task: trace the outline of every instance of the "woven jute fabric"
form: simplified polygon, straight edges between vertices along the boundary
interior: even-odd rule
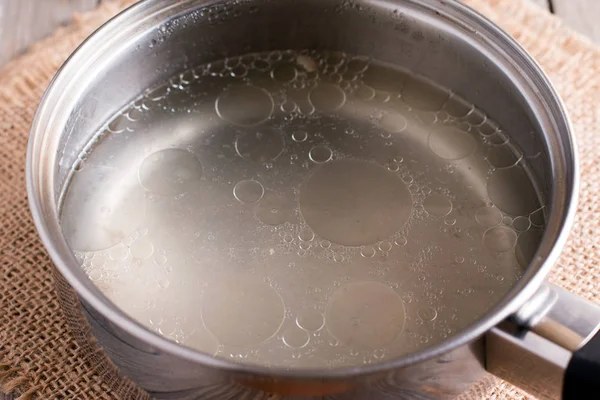
[[[25,185],[25,157],[29,128],[43,92],[58,68],[79,43],[103,22],[133,1],[104,1],[100,8],[90,13],[75,16],[72,24],[59,30],[49,38],[35,45],[25,54],[0,70],[0,391],[17,393],[23,399],[144,399],[150,397],[131,382],[123,378],[97,345],[81,312],[76,295],[55,270],[36,234],[28,208]],[[557,19],[523,0],[467,0],[466,2],[496,22],[515,37],[539,62],[550,77],[564,100],[574,123],[581,159],[581,198],[575,225],[561,260],[550,277],[552,281],[591,300],[600,301],[600,250],[597,243],[600,227],[600,135],[595,132],[600,125],[600,51],[584,38],[570,31]],[[534,398],[507,384],[496,380],[490,388],[489,381],[475,386],[470,394],[469,399],[530,399]]]

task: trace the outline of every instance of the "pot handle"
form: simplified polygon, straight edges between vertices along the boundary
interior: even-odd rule
[[[567,400],[596,398],[600,392],[600,307],[553,284],[545,283],[515,314],[486,334],[486,369],[495,375],[543,399],[560,399]]]

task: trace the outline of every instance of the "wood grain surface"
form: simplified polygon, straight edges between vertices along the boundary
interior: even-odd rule
[[[10,60],[24,50],[32,43],[44,37],[56,29],[59,25],[67,23],[71,20],[73,13],[91,10],[98,4],[99,0],[0,0],[0,66]]]
[[[549,4],[548,0],[529,0],[533,3],[545,8],[549,8]]]
[[[595,43],[600,44],[600,25],[598,21],[600,17],[600,0],[528,0],[538,5],[553,11],[558,16],[563,19],[568,26],[590,38]]]
[[[600,45],[600,25],[598,21],[600,17],[600,0],[552,0],[554,12],[562,18],[572,28],[584,34]]]

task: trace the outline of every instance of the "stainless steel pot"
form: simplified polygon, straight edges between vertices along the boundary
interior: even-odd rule
[[[573,363],[600,339],[594,337],[600,324],[600,308],[545,282],[546,275],[556,263],[572,223],[577,200],[578,178],[577,158],[570,125],[562,103],[540,68],[515,41],[484,17],[458,2],[445,0],[245,0],[241,1],[199,0],[167,1],[145,0],[123,12],[94,33],[68,60],[47,90],[33,123],[27,161],[28,191],[32,213],[39,233],[59,271],[78,293],[96,337],[122,372],[158,397],[171,399],[214,398],[262,398],[261,390],[288,395],[326,396],[337,399],[398,398],[451,398],[459,395],[487,374],[486,370],[546,398],[557,398],[579,388],[576,375],[564,371],[577,369]],[[332,370],[308,371],[277,370],[228,362],[180,346],[146,330],[107,300],[87,277],[74,258],[61,231],[57,209],[63,184],[78,154],[100,126],[122,106],[145,90],[187,67],[237,54],[288,48],[335,49],[371,57],[413,70],[451,89],[490,113],[506,130],[525,153],[547,202],[547,226],[542,242],[524,276],[498,304],[470,328],[425,351],[373,365]]]

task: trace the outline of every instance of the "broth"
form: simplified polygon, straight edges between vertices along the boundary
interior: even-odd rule
[[[231,58],[191,69],[150,90],[123,109],[101,129],[75,165],[62,199],[62,224],[67,240],[88,276],[110,300],[143,325],[183,345],[238,362],[295,368],[331,368],[377,362],[432,346],[472,324],[501,299],[522,274],[540,242],[545,213],[523,157],[506,134],[486,113],[457,95],[417,75],[362,57],[342,53],[286,50]]]

